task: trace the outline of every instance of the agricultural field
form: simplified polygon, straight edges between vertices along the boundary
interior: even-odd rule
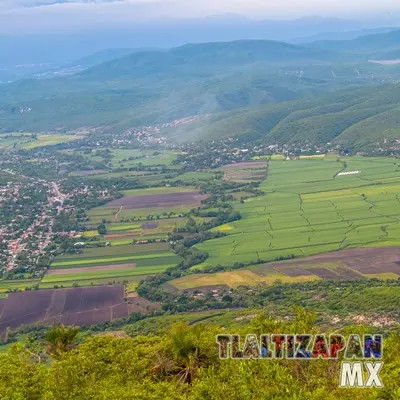
[[[9,294],[8,299],[0,299],[0,334],[4,333],[7,328],[16,328],[20,326],[39,322],[46,325],[51,325],[58,323],[69,325],[91,325],[126,317],[135,312],[148,313],[159,308],[157,304],[152,303],[143,298],[137,297],[127,302],[124,301],[124,286],[106,286],[102,287],[30,291]]]
[[[112,150],[112,168],[129,168],[137,166],[145,166],[149,167],[162,165],[163,166],[168,166],[172,164],[172,162],[176,160],[177,153],[172,151],[163,150],[163,151],[146,150],[140,149],[141,150],[129,149],[119,149],[115,150]]]
[[[263,264],[232,271],[209,274],[204,274],[189,275],[167,283],[179,290],[207,290],[217,287],[222,283],[232,288],[242,285],[272,284],[278,280],[284,283],[293,283],[320,280],[350,280],[370,278],[387,279],[398,279],[400,275],[400,247],[375,248],[365,248],[351,249],[328,253],[292,260]]]
[[[50,269],[40,283],[40,288],[52,288],[56,286],[70,287],[78,285],[83,286],[113,283],[134,282],[138,282],[146,276],[162,272],[169,268],[174,266],[180,262],[180,258],[170,251],[166,243],[153,243],[151,244],[123,245],[84,249],[80,254],[65,255],[56,258],[52,264]]]
[[[175,183],[176,182],[182,182],[186,184],[198,185],[200,183],[210,181],[217,179],[218,176],[224,172],[222,172],[217,171],[212,170],[208,171],[188,172],[182,174],[171,180],[171,182]]]
[[[52,271],[43,279],[41,286],[52,287],[56,285],[70,285],[78,281],[86,284],[90,282],[101,283],[117,280],[117,282],[129,281],[131,288],[147,275],[159,273],[180,263],[180,258],[174,255],[169,249],[166,243],[169,233],[186,225],[188,220],[185,214],[194,207],[199,205],[207,196],[199,194],[198,190],[192,187],[164,187],[129,190],[123,192],[124,197],[97,208],[92,209],[87,213],[90,219],[87,223],[87,231],[81,234],[81,239],[89,245],[93,243],[102,243],[108,246],[102,248],[84,249],[83,254],[56,258],[52,265]],[[106,233],[100,235],[97,228],[105,221]],[[54,272],[61,268],[65,273]]]
[[[0,298],[2,294],[5,295],[8,291],[17,290],[25,290],[25,288],[30,288],[33,286],[37,285],[40,281],[40,279],[18,279],[14,280],[0,280]]]
[[[161,183],[167,177],[171,178],[171,174],[176,175],[182,167],[173,164],[177,157],[177,152],[165,150],[157,151],[153,150],[135,149],[114,149],[98,148],[91,150],[63,150],[64,153],[81,156],[91,163],[91,169],[73,170],[68,175],[74,177],[81,176],[96,180],[105,180],[118,179],[134,180],[143,185],[154,186]]]
[[[258,182],[262,181],[266,178],[267,170],[267,161],[254,161],[252,162],[244,162],[227,165],[221,168],[220,170],[223,171],[225,180],[234,182],[243,183]]]
[[[269,161],[268,177],[260,186],[265,195],[245,200],[243,204],[236,204],[234,209],[241,213],[243,219],[215,228],[228,234],[228,236],[208,241],[196,246],[199,250],[207,252],[209,256],[205,263],[195,268],[220,265],[229,266],[237,262],[249,264],[254,263],[258,260],[271,261],[288,258],[305,256],[357,247],[370,247],[395,246],[400,244],[400,161],[396,159],[355,157],[339,160],[335,157],[283,161],[273,160]],[[342,175],[342,172],[360,171],[356,174]]]
[[[26,149],[30,149],[47,146],[70,142],[76,140],[83,138],[83,136],[74,135],[54,134],[41,134],[36,136],[32,141],[22,144],[21,148]]]
[[[12,132],[14,133],[0,134],[0,150],[5,149],[10,149],[17,148],[26,143],[33,140],[33,134],[24,133]]]
[[[125,220],[144,220],[177,217],[181,217],[191,209],[200,205],[202,201],[206,199],[208,195],[200,194],[196,188],[190,187],[165,187],[129,190],[123,192],[124,197],[113,201],[103,206],[92,209],[88,213],[90,220],[87,227],[97,226],[103,220],[110,222],[119,222]],[[139,221],[137,225],[141,225]]]

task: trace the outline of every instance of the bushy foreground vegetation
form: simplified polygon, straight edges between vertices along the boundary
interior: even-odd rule
[[[16,345],[5,355],[0,355],[0,394],[2,399],[86,399],[225,399],[229,400],[266,399],[332,400],[341,399],[397,399],[399,395],[400,361],[399,335],[393,334],[385,339],[384,354],[384,365],[381,376],[384,384],[384,389],[338,389],[340,361],[318,360],[309,361],[273,360],[219,360],[215,335],[222,332],[231,333],[228,329],[213,325],[194,325],[178,324],[171,327],[167,334],[119,338],[114,334],[87,338],[82,344],[76,346],[77,330],[60,327],[55,328],[46,335],[43,344]],[[234,333],[262,333],[303,332],[317,333],[318,329],[314,324],[313,315],[300,308],[294,320],[275,319],[263,313],[254,318],[250,325]],[[367,326],[347,327],[343,334],[372,332]]]

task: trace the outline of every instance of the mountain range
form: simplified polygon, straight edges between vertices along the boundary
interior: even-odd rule
[[[320,41],[298,45],[275,41],[255,40],[190,44],[168,50],[145,50],[117,49],[99,53],[74,64],[88,68],[73,75],[44,79],[28,79],[0,86],[0,129],[4,131],[22,130],[31,131],[73,130],[84,126],[101,127],[108,132],[123,131],[134,126],[166,122],[192,115],[214,115],[205,125],[188,127],[185,131],[169,133],[176,140],[209,139],[234,134],[246,133],[257,139],[264,134],[272,140],[288,142],[305,140],[320,141],[342,140],[347,143],[368,146],[371,140],[353,140],[357,135],[351,128],[354,124],[395,111],[398,95],[392,97],[390,104],[368,103],[368,97],[376,98],[375,93],[390,97],[390,90],[397,93],[400,80],[400,64],[385,65],[368,61],[400,56],[400,29],[343,41]],[[334,124],[332,132],[322,128]],[[397,129],[389,123],[387,129]],[[390,130],[392,136],[398,134]]]

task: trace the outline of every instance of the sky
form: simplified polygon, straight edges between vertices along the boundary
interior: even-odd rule
[[[233,13],[253,18],[289,18],[296,18],[309,15],[317,15],[352,16],[362,13],[387,12],[400,10],[399,0],[250,0],[0,0],[0,33],[10,33],[36,31],[54,31],[80,29],[101,24],[124,23],[134,23],[158,20],[205,17],[219,14]]]

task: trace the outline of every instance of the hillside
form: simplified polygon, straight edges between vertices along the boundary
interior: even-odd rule
[[[213,115],[211,121],[193,126],[189,130],[172,132],[170,136],[179,141],[195,138],[213,138],[245,133],[256,139],[266,135],[273,141],[294,142],[306,139],[315,142],[339,139],[340,135],[355,124],[389,110],[378,101],[368,107],[362,91],[349,92],[318,97],[327,93],[362,87],[373,87],[364,96],[375,98],[376,87],[383,91],[381,84],[395,84],[400,78],[400,66],[369,63],[369,52],[360,54],[350,49],[379,49],[387,54],[393,54],[400,30],[389,33],[363,37],[351,41],[323,42],[305,46],[273,41],[255,40],[243,40],[232,42],[189,44],[166,51],[138,51],[91,67],[74,75],[37,80],[31,79],[0,86],[0,131],[69,131],[84,127],[99,127],[106,132],[122,132],[135,126],[158,124],[193,115]],[[94,55],[82,63],[89,65],[115,55],[126,53],[127,49],[117,49]],[[360,140],[351,141],[357,134],[351,130],[341,137],[351,145],[356,145]],[[394,121],[388,124],[388,129],[396,129]],[[371,138],[365,137],[360,142],[369,143]],[[342,124],[334,123],[341,118]],[[393,131],[388,136],[397,136]],[[394,98],[391,107],[396,103]]]
[[[358,62],[353,56],[344,56],[334,52],[272,41],[248,40],[226,43],[214,43],[186,45],[169,51],[141,51],[97,65],[75,75],[37,80],[30,79],[0,86],[0,130],[5,131],[23,130],[28,131],[39,131],[59,129],[70,130],[86,126],[106,126],[120,131],[142,124],[152,124],[198,114],[212,114],[247,107],[284,102],[325,92],[363,85],[372,85],[393,80],[392,71],[382,65]],[[25,113],[19,109],[31,109]]]
[[[400,85],[375,87],[343,91],[318,97],[304,99],[268,106],[251,109],[237,110],[230,113],[224,113],[191,126],[187,126],[171,134],[175,139],[186,140],[198,140],[236,136],[246,141],[259,141],[271,144],[289,144],[324,143],[331,142],[358,149],[373,149],[377,143],[382,143],[384,139],[400,139],[400,123],[398,117],[398,113],[400,109]]]

